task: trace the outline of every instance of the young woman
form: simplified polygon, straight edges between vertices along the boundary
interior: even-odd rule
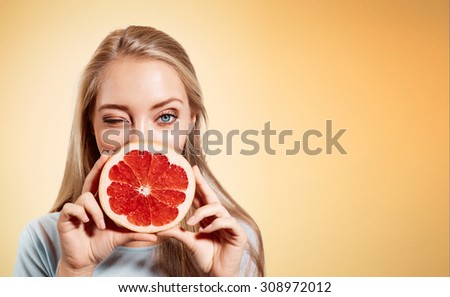
[[[14,275],[19,276],[264,276],[264,255],[261,235],[258,227],[248,213],[237,204],[223,188],[207,166],[198,134],[201,122],[207,119],[199,84],[193,67],[185,51],[179,43],[165,33],[150,27],[133,26],[122,30],[114,31],[106,37],[94,54],[83,75],[71,135],[64,177],[58,196],[50,213],[28,224],[21,234]],[[118,227],[103,214],[96,197],[99,175],[109,155],[103,153],[118,149],[110,143],[118,143],[122,146],[136,138],[138,133],[130,134],[129,140],[124,137],[127,127],[139,131],[146,137],[151,134],[152,140],[161,141],[164,134],[169,136],[168,143],[181,153],[193,165],[196,181],[196,197],[189,213],[179,226],[154,234],[135,233]],[[190,134],[166,133],[175,129],[190,131]],[[107,132],[112,130],[119,131],[119,135]]]

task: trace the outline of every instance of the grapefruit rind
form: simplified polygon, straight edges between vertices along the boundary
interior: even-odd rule
[[[173,150],[156,143],[152,143],[150,147],[147,143],[131,143],[126,145],[108,159],[102,170],[99,181],[98,193],[100,204],[105,214],[118,225],[133,231],[143,233],[154,233],[169,229],[175,226],[184,218],[192,204],[195,192],[195,178],[190,164],[184,157]],[[124,159],[125,153],[135,150],[143,151],[143,149],[153,154],[156,153],[161,153],[167,157],[170,164],[178,165],[183,168],[186,174],[188,182],[187,188],[183,191],[185,195],[185,199],[181,204],[177,206],[178,214],[171,222],[160,226],[156,226],[152,224],[145,226],[139,226],[132,223],[128,220],[128,216],[124,214],[116,214],[111,208],[109,201],[110,197],[107,192],[108,189],[113,182],[109,177],[109,173],[112,167]]]

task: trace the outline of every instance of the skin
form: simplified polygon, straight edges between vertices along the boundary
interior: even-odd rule
[[[167,238],[175,238],[186,245],[203,271],[212,276],[239,276],[239,268],[247,238],[245,232],[235,218],[231,217],[196,166],[193,167],[197,188],[201,194],[193,199],[197,210],[186,222],[190,225],[202,224],[198,233],[189,232],[178,226],[156,234],[147,234],[131,232],[119,228],[106,219],[94,195],[97,191],[99,176],[108,156],[103,154],[97,161],[84,182],[83,193],[74,203],[68,203],[63,207],[57,226],[61,242],[62,256],[58,269],[58,276],[91,276],[96,266],[110,254],[115,247],[123,245],[132,247],[137,246],[153,245]],[[163,130],[173,130],[177,123],[180,129],[187,130],[195,117],[191,112],[184,86],[176,71],[164,62],[153,60],[140,60],[129,58],[121,58],[108,65],[102,79],[93,117],[92,124],[99,151],[118,149],[114,144],[125,145],[128,141],[141,140],[137,134],[130,134],[129,139],[124,139],[125,126],[142,132],[144,140],[150,140],[148,130],[153,140],[162,141]],[[185,143],[186,135],[180,135],[177,141],[169,132],[168,145],[180,151]],[[119,131],[119,135],[103,137],[110,130]]]

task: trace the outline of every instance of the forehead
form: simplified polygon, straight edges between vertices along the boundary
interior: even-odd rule
[[[112,103],[115,104],[121,104],[146,103],[155,104],[161,101],[171,98],[176,98],[181,100],[187,104],[188,100],[184,85],[177,72],[168,64],[162,61],[146,59],[137,59],[128,57],[124,57],[111,62],[106,68],[101,78],[98,92],[96,105]]]

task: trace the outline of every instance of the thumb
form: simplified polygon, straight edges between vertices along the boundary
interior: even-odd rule
[[[100,156],[100,157],[95,163],[93,167],[88,174],[84,182],[82,192],[90,192],[94,195],[97,190],[98,186],[98,182],[102,171],[102,169],[107,160],[108,160],[109,156],[103,155]]]

